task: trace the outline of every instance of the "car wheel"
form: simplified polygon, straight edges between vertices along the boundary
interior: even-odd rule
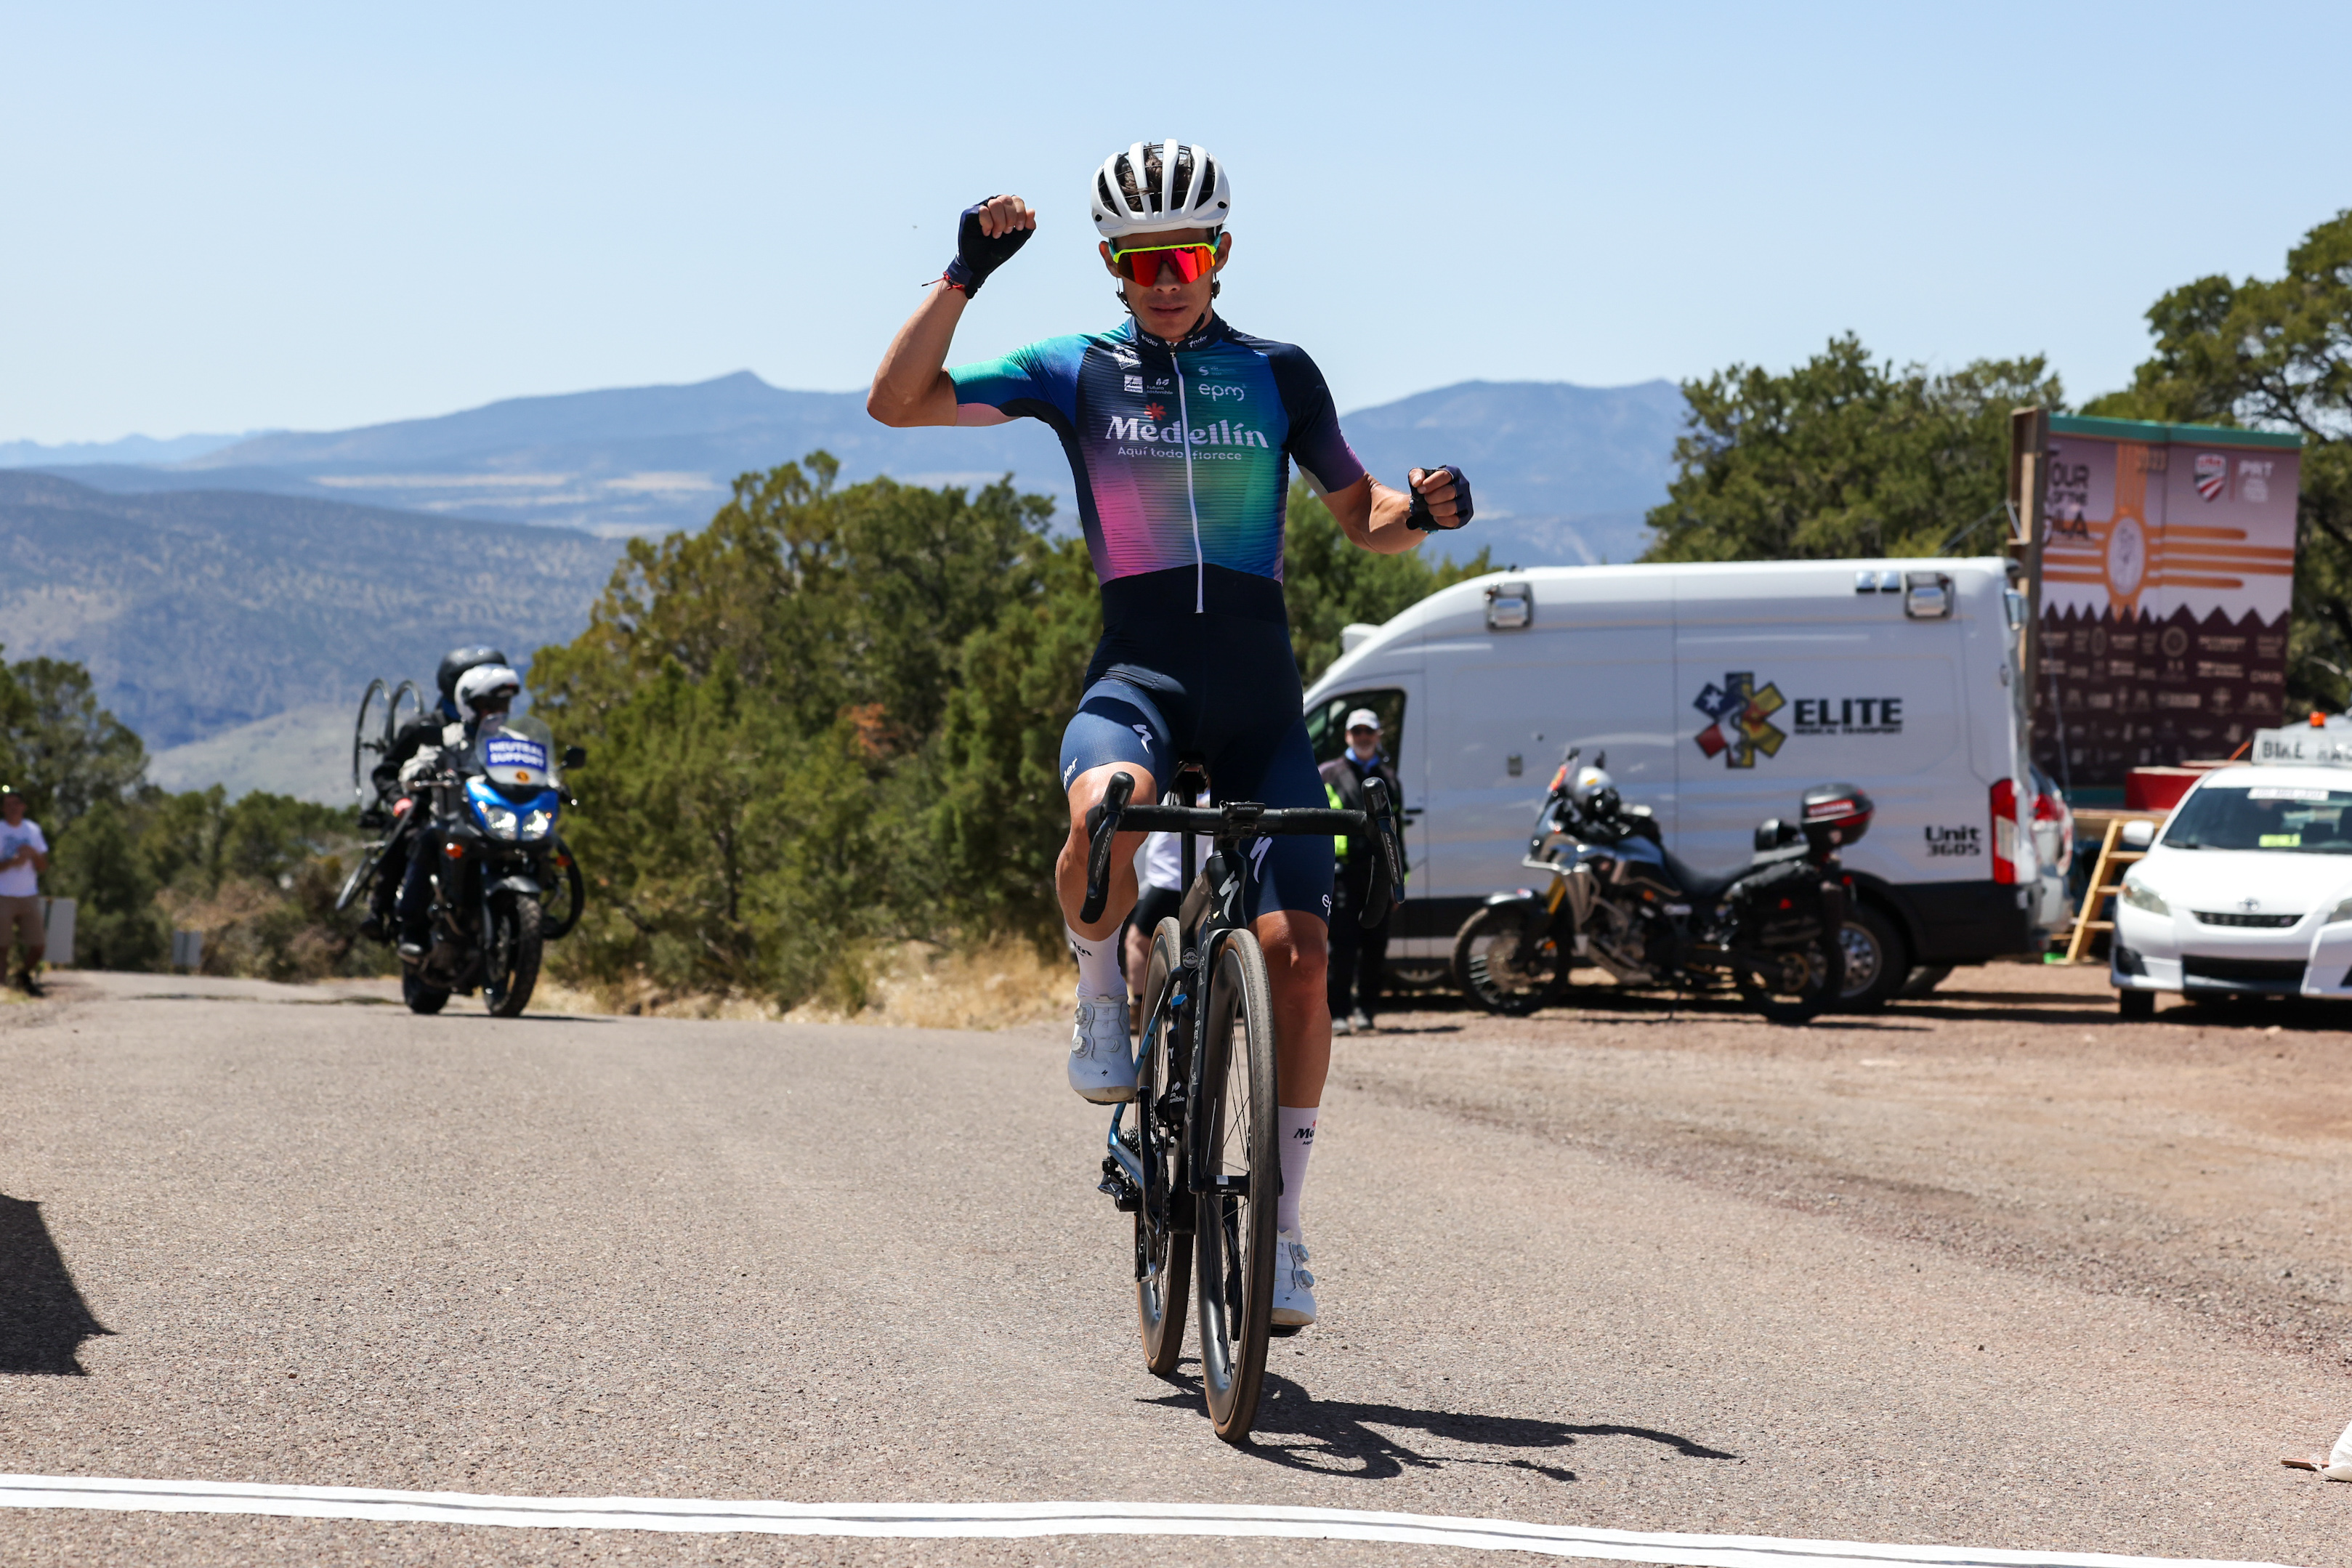
[[[1840,1011],[1863,1012],[1881,1009],[1907,979],[1910,970],[1906,943],[1891,919],[1872,904],[1856,901],[1849,907],[1841,936],[1844,976],[1838,1005]]]
[[[2124,989],[2117,992],[2119,1015],[2125,1020],[2143,1020],[2152,1018],[2155,1011],[2156,995],[2155,992],[2135,989]]]
[[[1895,994],[1899,999],[1920,999],[1931,995],[1938,985],[1950,975],[1953,966],[1948,964],[1920,965],[1915,964]]]

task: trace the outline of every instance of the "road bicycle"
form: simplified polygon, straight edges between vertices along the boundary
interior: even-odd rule
[[[1102,803],[1088,812],[1089,868],[1081,924],[1098,920],[1107,899],[1116,833],[1160,830],[1181,834],[1182,904],[1152,932],[1144,984],[1136,1099],[1113,1111],[1099,1188],[1134,1217],[1134,1262],[1139,1332],[1147,1368],[1163,1378],[1175,1370],[1182,1345],[1188,1278],[1196,1296],[1203,1394],[1217,1436],[1245,1443],[1258,1407],[1272,1324],[1279,1171],[1276,1031],[1267,967],[1245,911],[1259,839],[1276,835],[1368,835],[1378,860],[1374,889],[1360,917],[1366,927],[1384,920],[1398,883],[1393,805],[1381,779],[1366,780],[1367,809],[1272,808],[1248,801],[1196,806],[1208,781],[1197,763],[1183,763],[1160,805],[1132,805],[1133,776],[1115,773]],[[1212,837],[1213,852],[1196,875],[1196,834]]]

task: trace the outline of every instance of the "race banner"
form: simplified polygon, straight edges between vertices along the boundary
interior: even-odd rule
[[[2033,695],[2032,753],[2043,772],[2080,786],[2119,786],[2129,768],[2228,756],[2259,730],[2281,723],[2296,536],[2300,437],[2266,432],[2061,416],[2048,421],[2039,689]]]

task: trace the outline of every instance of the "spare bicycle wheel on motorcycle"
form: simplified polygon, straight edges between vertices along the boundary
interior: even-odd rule
[[[1564,988],[1570,958],[1558,934],[1552,913],[1532,899],[1489,904],[1472,914],[1458,932],[1451,963],[1456,984],[1481,1008],[1507,1016],[1526,1016],[1551,1004]]]

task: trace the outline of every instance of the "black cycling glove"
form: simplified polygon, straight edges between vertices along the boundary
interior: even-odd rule
[[[1034,230],[1017,227],[992,239],[982,229],[980,215],[991,198],[968,207],[961,214],[958,235],[958,253],[946,268],[943,280],[964,289],[968,297],[976,296],[988,276],[1020,249]]]
[[[1446,465],[1440,468],[1426,469],[1425,473],[1444,472],[1451,476],[1454,485],[1455,520],[1450,523],[1440,523],[1434,520],[1426,500],[1420,490],[1408,486],[1412,498],[1407,523],[1410,528],[1424,531],[1449,531],[1466,525],[1475,514],[1470,487],[1461,469],[1457,466]]]

